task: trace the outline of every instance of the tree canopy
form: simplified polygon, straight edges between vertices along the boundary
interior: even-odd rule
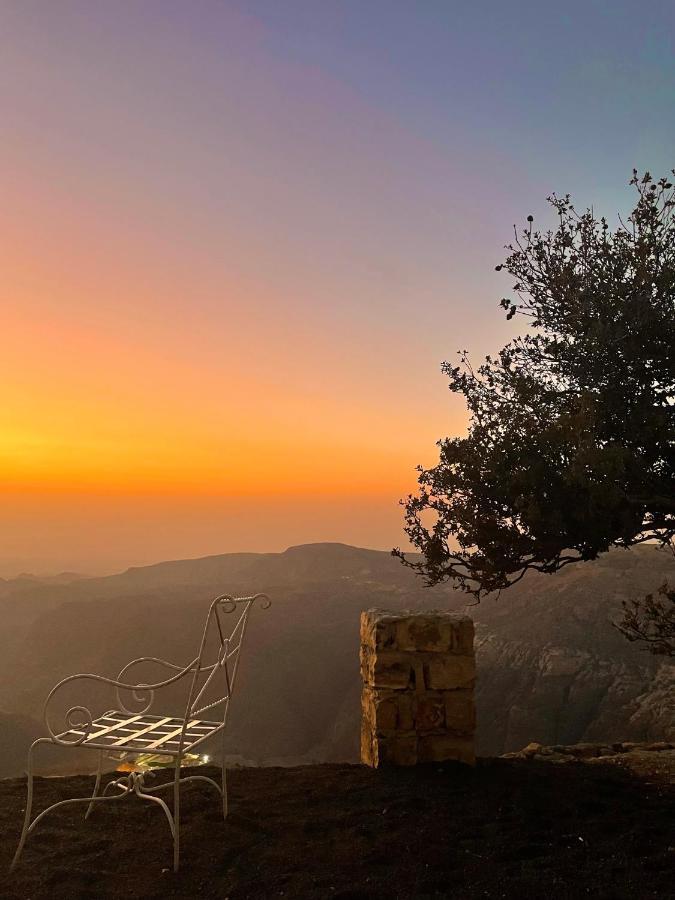
[[[430,469],[419,468],[419,492],[405,499],[405,530],[422,561],[392,551],[434,584],[449,578],[476,597],[511,586],[531,570],[550,574],[575,561],[590,560],[612,547],[627,547],[653,539],[668,545],[675,534],[675,191],[672,180],[634,173],[630,183],[638,194],[633,212],[614,229],[591,209],[578,213],[568,195],[547,198],[557,216],[557,227],[540,233],[528,215],[526,228],[516,231],[505,262],[496,267],[513,277],[511,294],[500,301],[508,320],[521,315],[529,328],[475,369],[464,350],[457,364],[443,363],[450,390],[463,396],[471,414],[467,436],[441,440],[439,463]]]
[[[630,642],[638,641],[654,655],[675,656],[675,589],[670,589],[668,583],[663,583],[656,593],[649,593],[645,597],[623,602],[623,619],[615,625]]]

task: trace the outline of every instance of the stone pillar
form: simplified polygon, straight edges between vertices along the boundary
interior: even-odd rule
[[[374,768],[384,764],[413,765],[419,762],[454,760],[475,764],[475,718],[474,695],[475,670],[473,621],[467,616],[441,611],[415,612],[372,609],[361,613],[361,670],[363,683],[362,694],[361,762]]]

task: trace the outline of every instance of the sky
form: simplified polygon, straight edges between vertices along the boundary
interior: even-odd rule
[[[547,225],[546,197],[556,190],[611,216],[632,200],[627,183],[633,166],[664,175],[675,165],[675,6],[668,0],[551,3],[370,0],[273,0],[269,2],[0,0],[0,181],[0,575],[68,570],[100,573],[164,559],[244,550],[275,551],[303,542],[331,540],[387,549],[404,543],[399,499],[415,488],[415,466],[435,463],[438,438],[463,434],[468,421],[460,399],[450,394],[439,365],[465,347],[475,358],[497,350],[516,332],[497,307],[510,285],[494,271],[513,230],[530,213]]]

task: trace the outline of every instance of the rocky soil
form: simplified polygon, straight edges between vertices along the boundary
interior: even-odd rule
[[[81,807],[67,807],[47,817],[29,840],[21,865],[11,877],[4,874],[17,841],[25,794],[23,780],[0,781],[0,896],[17,900],[133,898],[316,898],[504,898],[516,900],[569,900],[590,896],[604,900],[671,899],[675,882],[675,789],[670,782],[674,769],[655,774],[659,764],[675,755],[672,748],[652,751],[640,748],[593,755],[590,749],[531,747],[509,759],[481,759],[475,768],[450,763],[374,771],[360,766],[337,765],[233,770],[230,776],[231,814],[223,824],[217,796],[209,787],[188,787],[184,792],[181,872],[170,872],[170,839],[165,818],[153,804],[130,800],[101,807],[85,825]],[[92,791],[91,777],[39,779],[36,794],[38,806]],[[636,774],[636,767],[615,764],[621,758],[650,756],[660,763],[647,765],[649,775]],[[572,758],[561,766],[557,757]]]
[[[533,760],[539,762],[557,764],[582,763],[592,765],[604,765],[617,766],[649,781],[658,782],[675,786],[675,744],[666,742],[618,742],[610,745],[599,743],[582,743],[575,745],[555,745],[546,747],[539,743],[532,742],[520,751],[505,753],[503,759]]]

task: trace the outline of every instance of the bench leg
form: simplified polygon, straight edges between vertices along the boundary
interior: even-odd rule
[[[181,758],[179,755],[176,761],[174,779],[174,802],[173,807],[174,829],[174,844],[173,867],[174,872],[178,872],[179,866],[179,860],[180,820],[180,780]]]
[[[30,747],[28,753],[26,775],[27,773],[27,793],[26,806],[23,826],[18,846],[10,866],[10,872],[13,871],[22,853],[30,827],[30,823],[33,801],[33,753],[38,744],[47,742],[52,743],[47,738],[39,738]]]
[[[85,820],[88,819],[95,805],[94,801],[98,794],[101,782],[103,761],[103,751],[99,751],[98,769],[94,788],[91,801],[88,806],[85,815]]]
[[[221,761],[222,783],[222,804],[223,818],[226,819],[228,814],[227,780],[226,765],[225,742],[225,730],[224,727],[222,731],[221,750]]]

